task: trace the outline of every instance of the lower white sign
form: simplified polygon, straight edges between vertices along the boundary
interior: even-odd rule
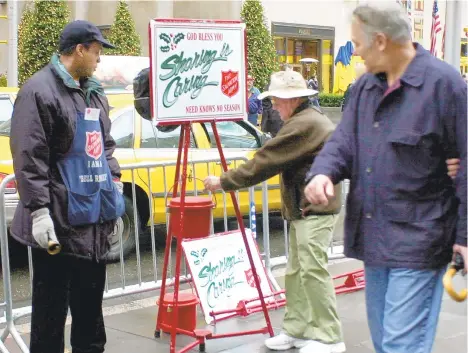
[[[240,230],[230,232],[214,235],[210,237],[192,240],[188,239],[184,240],[182,245],[206,321],[209,325],[213,320],[209,312],[235,309],[241,300],[257,298],[258,294],[242,235]],[[273,293],[250,229],[246,229],[248,242],[253,258],[254,265],[257,271],[264,296]],[[217,320],[229,315],[229,314],[217,315]]]

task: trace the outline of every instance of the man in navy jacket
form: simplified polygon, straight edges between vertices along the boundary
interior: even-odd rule
[[[357,81],[353,89],[341,123],[334,134],[316,159],[307,177],[306,197],[313,204],[327,204],[333,196],[333,185],[347,178],[351,180],[345,225],[345,254],[361,260],[365,263],[367,316],[376,353],[430,353],[433,345],[443,292],[442,277],[454,251],[462,254],[467,265],[467,182],[466,178],[467,116],[467,85],[453,67],[434,57],[419,45],[411,42],[411,28],[407,16],[395,2],[380,2],[357,6],[353,14],[352,37],[357,52],[364,60],[368,72]],[[445,159],[460,158],[460,169],[454,180],[448,176]]]

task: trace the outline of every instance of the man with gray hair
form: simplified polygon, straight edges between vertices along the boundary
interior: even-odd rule
[[[454,251],[460,253],[467,265],[467,182],[466,178],[467,118],[467,86],[459,74],[454,68],[431,55],[419,45],[411,42],[411,28],[407,16],[394,1],[359,5],[354,11],[351,31],[356,53],[364,59],[367,71],[355,84],[341,123],[316,159],[307,177],[306,197],[314,205],[327,205],[333,197],[333,185],[346,178],[351,180],[345,224],[345,255],[364,261],[365,270],[367,317],[376,353],[429,353],[432,349],[443,294],[442,277]],[[460,170],[454,179],[449,177],[445,159],[460,158]]]

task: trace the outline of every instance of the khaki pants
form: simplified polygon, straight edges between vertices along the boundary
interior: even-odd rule
[[[341,326],[337,313],[335,291],[333,281],[327,269],[328,263],[327,250],[331,242],[333,229],[337,216],[333,215],[324,215],[322,216],[310,216],[302,220],[292,221],[290,228],[290,240],[289,255],[285,279],[286,297],[287,301],[283,325],[283,330],[292,337],[316,340],[328,344],[343,342]]]

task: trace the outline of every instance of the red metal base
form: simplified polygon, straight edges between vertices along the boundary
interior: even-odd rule
[[[222,334],[213,334],[212,331],[204,329],[196,329],[193,331],[187,331],[176,327],[176,334],[182,334],[196,339],[192,342],[176,352],[177,353],[184,353],[189,351],[197,346],[200,346],[199,351],[201,352],[205,352],[205,345],[207,340],[216,339],[235,337],[248,335],[265,334],[269,334],[269,329],[266,325],[265,327],[257,330],[239,331],[230,333]],[[160,324],[160,329],[163,331],[169,331],[173,329],[171,326],[164,324]],[[262,311],[260,304],[258,310],[258,311]],[[156,335],[158,339],[161,335]]]
[[[262,307],[258,297],[252,299],[244,300],[240,301],[235,309],[219,311],[214,311],[210,312],[210,316],[213,317],[215,323],[231,318],[238,316],[246,317],[246,316],[262,311]],[[274,298],[277,296],[284,294],[284,290],[281,291],[278,291],[264,297],[266,306],[268,310],[274,309],[275,310],[280,308],[285,305],[285,298]],[[221,318],[216,318],[220,315],[227,315]],[[269,298],[273,298],[273,300],[268,300]]]
[[[210,313],[216,323],[217,322],[238,316],[244,317],[258,312],[262,311],[262,308],[258,298],[248,300],[240,301],[235,309],[213,312]],[[365,288],[364,269],[355,271],[336,276],[332,279],[334,280],[346,278],[343,284],[335,286],[335,290],[336,294],[348,293],[360,290]],[[286,305],[286,298],[275,298],[277,296],[284,294],[286,290],[281,290],[264,297],[265,299],[272,298],[275,299],[266,301],[266,305],[269,310],[273,309],[276,310]],[[228,314],[227,316],[220,318],[216,316],[225,315]]]
[[[266,327],[256,330],[235,332],[225,334],[213,335],[211,331],[207,330],[186,330],[176,327],[179,317],[179,295],[180,277],[182,257],[182,236],[177,237],[176,254],[174,292],[171,315],[173,319],[170,325],[165,322],[162,307],[158,311],[156,323],[155,338],[161,337],[161,330],[169,332],[171,337],[170,344],[170,353],[184,353],[189,351],[198,345],[201,352],[205,352],[205,342],[209,339],[232,337],[257,334],[269,334],[272,338],[274,334],[268,310],[269,309],[263,295],[258,274],[254,264],[238,203],[234,192],[230,192],[235,211],[246,249],[248,259],[252,269],[253,278],[259,295],[257,300],[261,303],[253,310],[262,311],[266,322]],[[177,197],[178,189],[179,176],[181,176],[180,205],[180,224],[179,226],[180,234],[184,234],[183,230],[184,226],[186,186],[188,158],[188,152],[190,144],[190,123],[185,123],[182,127],[179,139],[179,145],[172,197]],[[160,298],[165,298],[167,286],[166,284],[169,262],[169,255],[171,252],[171,244],[173,237],[173,222],[169,222],[168,230],[165,243],[169,245],[165,249],[161,289],[160,294]],[[228,171],[226,160],[222,151],[220,138],[217,129],[215,121],[211,122],[214,135],[220,156],[222,166],[224,171]],[[176,351],[176,334],[181,334],[195,338],[195,341],[182,348],[181,350]],[[180,167],[182,167],[182,172],[180,175]]]
[[[355,271],[340,275],[333,278],[334,280],[344,278],[346,278],[343,284],[339,286],[335,286],[336,294],[348,293],[360,290],[365,288],[364,269]]]
[[[192,342],[178,351],[176,353],[184,353],[189,351],[197,346],[201,346],[199,348],[200,353],[205,351],[205,346],[206,340],[213,338],[213,334],[210,330],[200,329],[196,329],[192,331],[182,330],[184,329],[176,328],[176,334],[182,334],[191,337],[195,338],[196,340]],[[164,324],[160,324],[160,329],[165,332],[169,332],[173,329],[172,326]],[[159,338],[159,334],[158,336],[157,338]]]

